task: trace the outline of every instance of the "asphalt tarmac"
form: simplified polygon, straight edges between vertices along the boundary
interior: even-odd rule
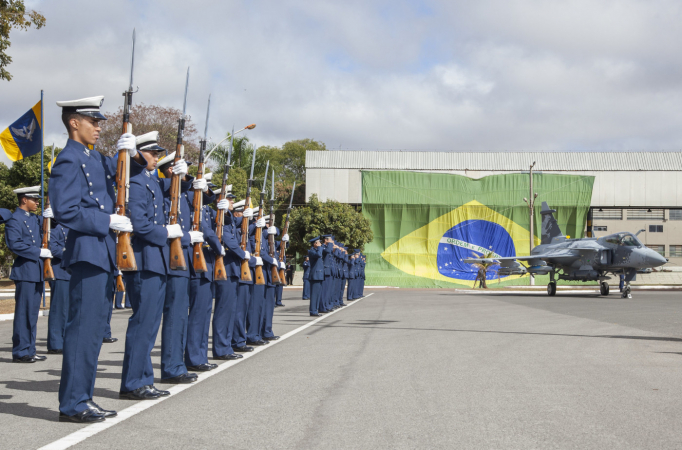
[[[369,296],[306,328],[299,328],[310,322],[306,302],[299,300],[300,290],[285,290],[284,307],[276,309],[275,333],[298,332],[240,362],[75,444],[72,448],[87,449],[133,448],[338,449],[492,449],[682,449],[682,326],[682,297],[680,292],[635,292],[632,299],[566,294],[551,298],[536,294],[458,294],[445,290],[367,289]],[[11,363],[11,321],[0,322],[0,448],[22,449],[39,448],[89,427],[57,422],[57,395],[61,357],[49,356],[46,362],[24,365]],[[128,311],[115,312],[111,327],[119,342],[103,346],[94,400],[104,407],[116,409],[121,414],[141,403],[117,399]],[[39,318],[39,353],[44,355],[47,318]],[[160,346],[153,351],[153,360],[158,370]]]

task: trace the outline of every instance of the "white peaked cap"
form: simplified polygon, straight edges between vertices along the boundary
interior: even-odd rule
[[[34,197],[32,196],[40,197],[40,185],[36,186],[20,188],[13,190],[14,195],[15,194],[23,194],[27,196]]]
[[[213,176],[213,173],[212,173],[208,172],[210,173],[204,174],[203,178],[208,182],[209,180],[210,182]]]
[[[162,159],[157,162],[157,168],[162,166],[174,160],[176,152],[174,151],[171,153],[170,153]]]
[[[239,208],[243,209],[245,205],[245,200],[241,200],[241,201],[234,203],[234,205],[233,206],[235,210],[238,208]]]
[[[63,108],[63,113],[76,113],[92,117],[101,120],[106,120],[106,117],[101,114],[100,109],[103,102],[104,96],[96,96],[74,100],[56,102],[57,106]]]
[[[153,131],[136,137],[136,146],[138,150],[157,151],[164,151],[166,150],[158,145],[158,131]]]

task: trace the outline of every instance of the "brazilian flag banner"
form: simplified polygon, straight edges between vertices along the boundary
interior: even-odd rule
[[[402,287],[473,287],[479,268],[461,261],[466,258],[487,256],[492,257],[524,256],[529,254],[529,208],[523,199],[529,196],[529,175],[521,173],[497,175],[474,179],[459,175],[402,171],[362,171],[362,214],[370,220],[375,239],[364,248],[367,256],[366,276],[368,285],[382,285]],[[534,245],[539,245],[541,229],[541,202],[546,201],[551,208],[557,210],[555,216],[564,234],[573,238],[583,237],[587,215],[591,200],[594,177],[537,173],[533,177],[535,191],[538,195],[535,205],[534,226]],[[497,266],[487,268],[487,281],[498,280],[503,284],[528,284],[528,276],[497,276]]]
[[[38,153],[42,150],[41,109],[41,103],[40,100],[37,104],[7,128],[0,135],[0,144],[5,154],[10,161],[16,161],[33,155]]]

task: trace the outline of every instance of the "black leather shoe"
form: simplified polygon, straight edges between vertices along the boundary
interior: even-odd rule
[[[25,355],[25,356],[18,358],[13,358],[13,362],[16,363],[33,363],[37,361],[34,354],[33,356]]]
[[[203,372],[209,371],[214,369],[218,367],[218,366],[219,365],[215,364],[205,363],[207,364],[202,364],[194,366],[187,366],[187,369],[192,371]]]
[[[127,392],[119,392],[119,398],[123,399],[140,400],[154,400],[158,399],[161,395],[157,392],[155,392],[148,387],[150,386],[143,386],[143,387]]]
[[[229,361],[238,359],[243,358],[243,355],[235,354],[228,354],[230,355],[225,355],[214,357],[214,359],[222,360],[226,360]]]
[[[45,361],[47,358],[47,356],[39,355],[33,355],[33,359],[35,359],[37,361]]]
[[[265,340],[270,341],[275,341],[281,338],[279,337],[281,336],[274,336],[270,337],[264,337]]]
[[[262,340],[254,341],[247,341],[247,345],[258,346],[268,345],[267,344],[269,343],[267,341],[260,339]]]
[[[101,422],[105,420],[105,417],[91,409],[86,409],[77,414],[70,416],[60,412],[59,417],[59,422],[65,422],[88,423]]]
[[[286,305],[282,304],[276,304],[275,307],[283,307]]]
[[[318,317],[321,315],[318,313],[316,314],[310,314],[310,316],[314,317]]]
[[[170,391],[165,390],[161,390],[157,389],[154,385],[149,385],[145,387],[147,388],[151,391],[158,394],[162,397],[170,396]]]
[[[347,304],[346,303],[342,303],[338,306],[343,307],[347,306]]]
[[[249,346],[246,346],[246,345],[242,347],[233,347],[233,349],[235,352],[242,353],[250,352],[254,351],[254,348]]]
[[[103,338],[103,343],[114,343],[118,341],[118,338],[115,338],[111,337],[109,338]]]
[[[47,351],[48,354],[63,354],[63,349],[52,349]]]
[[[122,306],[115,306],[116,311],[117,310],[119,310],[126,309]]]
[[[92,400],[85,401],[89,408],[89,409],[100,415],[101,415],[105,418],[113,417],[117,416],[117,412],[112,410],[106,410],[102,408],[98,405]]]
[[[174,377],[162,379],[162,383],[175,384],[188,384],[197,381],[197,376],[194,374],[185,373]]]

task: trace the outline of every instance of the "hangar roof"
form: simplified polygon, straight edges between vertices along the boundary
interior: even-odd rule
[[[528,171],[530,164],[536,160],[535,170],[543,171],[682,171],[682,152],[502,152],[411,152],[389,151],[306,151],[306,168],[389,170],[428,170],[517,171]]]

